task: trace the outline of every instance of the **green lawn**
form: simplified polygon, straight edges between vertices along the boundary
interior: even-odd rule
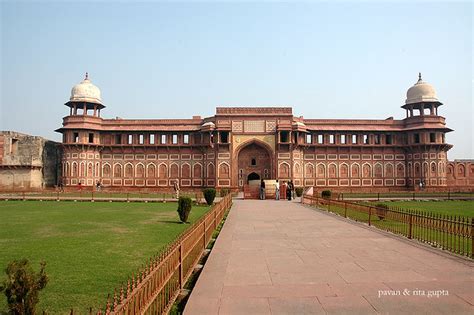
[[[85,313],[88,307],[104,306],[107,294],[111,292],[123,282],[145,262],[190,225],[179,224],[176,203],[142,203],[74,202],[4,201],[0,205],[0,267],[2,271],[0,278],[4,278],[4,270],[8,262],[14,259],[27,258],[32,262],[35,270],[39,270],[39,262],[44,259],[47,263],[46,271],[49,276],[49,283],[41,293],[39,311],[46,310],[49,314],[66,313],[72,307],[79,313]],[[194,222],[206,212],[210,207],[194,206],[189,221]],[[0,300],[0,312],[6,309],[6,299],[3,294]]]
[[[433,222],[420,220],[419,222],[415,222],[412,231],[412,238],[428,243],[434,246],[441,247],[450,251],[464,255],[472,256],[472,243],[469,234],[462,237],[443,232],[446,229],[442,229],[432,226]],[[400,201],[395,202],[382,202],[392,207],[396,207],[406,209],[416,210],[438,214],[459,215],[465,217],[466,223],[469,222],[467,217],[474,217],[474,201]],[[375,210],[372,210],[371,221],[372,225],[384,230],[390,231],[397,234],[408,236],[409,231],[408,218],[400,214],[391,213],[390,217],[387,217],[382,220],[377,216]],[[349,205],[347,210],[341,205],[336,205],[332,203],[329,210],[342,216],[346,215],[353,220],[368,223],[369,219],[368,212],[352,209]],[[329,209],[328,205],[320,206],[318,208]]]
[[[471,217],[474,217],[474,201],[455,201],[451,200],[449,201],[404,201],[382,202],[375,202],[386,204],[390,207],[397,207],[407,209],[416,210],[433,213],[440,214]]]
[[[393,192],[371,193],[342,193],[344,198],[370,198],[375,199],[379,197],[382,198],[407,198],[411,199],[411,198],[415,197],[415,199],[419,197],[432,197],[434,198],[439,197],[444,198],[453,197],[474,197],[474,192],[423,192],[425,191],[419,192],[413,192],[408,191],[404,192]]]

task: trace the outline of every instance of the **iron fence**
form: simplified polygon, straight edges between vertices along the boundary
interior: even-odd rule
[[[385,207],[359,204],[352,202],[332,199],[328,199],[317,196],[305,195],[303,198],[303,203],[326,209],[326,210],[354,220],[364,222],[371,226],[397,234],[429,244],[434,247],[438,247],[456,254],[468,257],[474,259],[474,218],[460,216],[448,215],[391,207]]]

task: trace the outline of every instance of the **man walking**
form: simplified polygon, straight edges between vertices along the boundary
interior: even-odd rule
[[[261,180],[260,189],[260,199],[263,200],[265,199],[265,183],[263,179]]]

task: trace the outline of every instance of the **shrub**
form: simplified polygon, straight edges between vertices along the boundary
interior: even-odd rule
[[[208,205],[212,205],[214,201],[216,194],[216,190],[213,188],[207,188],[203,190],[204,197]]]
[[[22,259],[10,262],[5,270],[7,278],[0,286],[0,292],[4,292],[7,298],[7,303],[11,314],[35,314],[35,310],[36,306],[39,301],[39,291],[46,287],[48,280],[48,278],[45,272],[46,263],[42,261],[39,273],[34,272],[27,259]]]
[[[387,211],[390,208],[385,204],[380,203],[375,205],[376,209],[376,214],[380,220],[383,220],[385,218]]]
[[[297,197],[301,197],[303,193],[304,188],[302,187],[297,187],[296,186],[295,191]]]
[[[188,220],[189,215],[191,211],[192,206],[192,202],[191,198],[187,197],[180,197],[178,201],[178,207],[177,211],[179,215],[180,219],[183,223],[186,223]]]
[[[224,188],[220,190],[220,197],[224,197],[230,193],[230,190],[226,188]]]
[[[330,190],[323,190],[321,194],[322,198],[329,199],[330,199],[332,194]]]

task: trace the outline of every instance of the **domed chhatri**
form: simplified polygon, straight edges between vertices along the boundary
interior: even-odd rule
[[[421,77],[421,73],[419,73],[419,78],[417,82],[413,86],[408,89],[405,104],[412,104],[426,102],[434,102],[438,103],[439,101],[437,97],[436,92],[433,86],[428,83],[423,81]]]
[[[81,82],[73,87],[71,91],[70,102],[74,102],[89,103],[103,105],[102,102],[100,89],[91,82],[89,78],[87,71],[86,73],[85,79]]]

